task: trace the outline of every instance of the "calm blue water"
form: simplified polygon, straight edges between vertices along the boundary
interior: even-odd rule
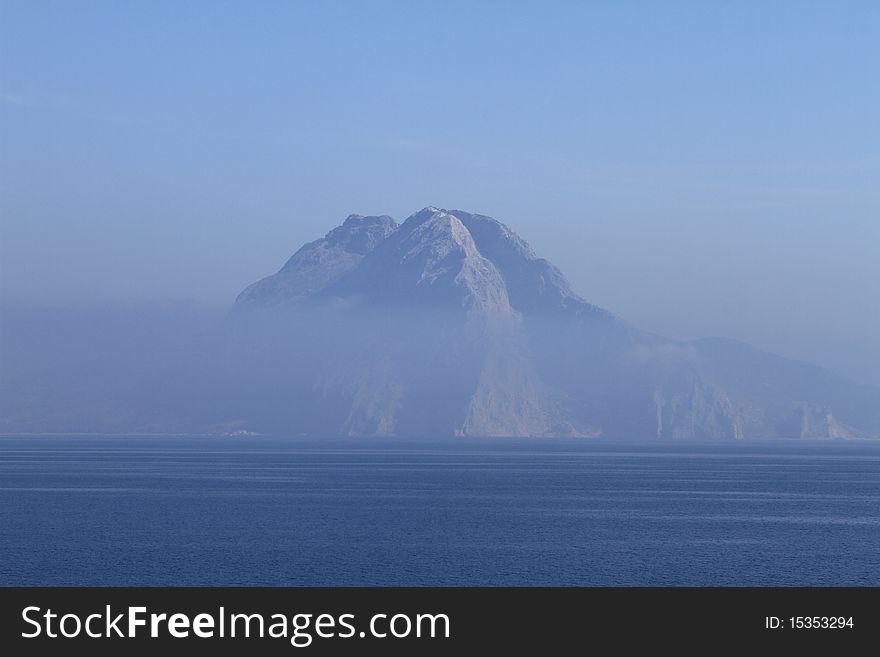
[[[880,585],[880,445],[801,443],[796,444],[658,447],[609,445],[586,442],[306,442],[275,439],[181,438],[0,438],[0,585]]]

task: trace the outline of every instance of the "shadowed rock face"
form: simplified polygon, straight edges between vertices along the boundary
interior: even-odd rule
[[[398,226],[391,218],[351,216],[324,238],[301,248],[278,273],[253,284],[238,296],[230,321],[243,345],[258,343],[271,362],[252,367],[254,372],[282,370],[286,375],[263,377],[273,382],[258,412],[229,391],[231,420],[252,428],[332,435],[608,436],[637,439],[729,439],[786,437],[833,438],[877,435],[879,425],[877,390],[852,383],[816,367],[776,357],[734,341],[715,339],[680,343],[643,332],[574,294],[562,273],[501,222],[486,216],[428,206]],[[255,361],[237,363],[236,370],[246,372]]]
[[[370,216],[350,215],[342,225],[329,232],[325,237],[305,245],[292,256],[279,272],[247,287],[238,297],[234,306],[238,309],[250,306],[293,305],[322,290],[359,264],[367,254],[399,227],[394,220],[386,216]]]

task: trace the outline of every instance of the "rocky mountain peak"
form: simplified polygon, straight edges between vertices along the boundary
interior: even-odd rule
[[[324,238],[329,245],[338,245],[347,252],[365,255],[371,251],[382,241],[398,228],[398,224],[388,215],[372,216],[366,216],[351,214],[346,219],[342,225],[330,231]]]
[[[528,243],[503,223],[485,215],[428,206],[409,216],[400,226],[387,215],[373,216],[349,215],[344,222],[321,239],[306,245],[296,252],[278,273],[252,285],[237,300],[236,307],[298,304],[307,298],[322,299],[355,296],[411,303],[435,302],[442,298],[446,304],[515,310],[524,315],[563,315],[587,321],[620,321],[608,312],[589,304],[573,292],[562,273],[548,261],[538,257]]]
[[[508,296],[503,278],[494,265],[480,253],[470,232],[457,216],[435,207],[428,207],[408,217],[401,226],[366,257],[357,269],[349,272],[320,294],[321,298],[350,297],[370,299],[384,306],[388,304],[413,308],[435,307],[458,308],[475,308],[510,311]]]
[[[439,209],[431,207],[414,214],[405,221],[400,230],[401,243],[407,245],[408,251],[403,257],[408,258],[425,250],[430,252],[429,258],[435,262],[448,256],[455,250],[463,257],[481,257],[470,233],[458,217]]]

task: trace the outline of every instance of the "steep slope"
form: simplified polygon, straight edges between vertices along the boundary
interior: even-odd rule
[[[239,310],[245,307],[268,307],[278,305],[294,305],[321,290],[358,265],[360,261],[398,227],[395,221],[387,216],[364,216],[353,214],[348,217],[342,225],[329,232],[325,237],[305,245],[290,258],[280,271],[249,286],[236,298],[234,309]]]
[[[589,318],[601,321],[614,321],[618,319],[607,311],[588,303],[573,292],[563,274],[550,262],[537,256],[529,245],[506,225],[490,217],[454,210],[449,213],[456,216],[468,230],[480,252],[496,266],[507,284],[513,307],[524,314],[529,315],[545,314]]]

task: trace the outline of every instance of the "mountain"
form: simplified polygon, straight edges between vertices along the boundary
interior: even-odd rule
[[[857,385],[820,368],[768,354],[740,342],[718,339],[677,342],[642,331],[575,294],[561,273],[502,222],[478,214],[427,207],[398,225],[389,217],[349,216],[341,226],[297,251],[278,273],[255,283],[239,294],[221,340],[227,359],[224,371],[236,373],[232,384],[215,388],[212,399],[224,399],[225,422],[255,430],[328,435],[471,436],[596,436],[637,439],[850,438],[880,435],[880,396],[875,388]],[[203,351],[202,366],[216,365],[215,352]]]
[[[350,215],[341,225],[295,252],[278,272],[243,289],[230,311],[206,312],[186,305],[41,309],[24,305],[0,305],[0,432],[226,433],[240,431],[316,436],[390,436],[436,438],[447,436],[571,436],[642,440],[813,438],[880,438],[880,394],[876,387],[858,385],[816,366],[775,356],[734,340],[711,338],[681,343],[648,333],[577,295],[555,265],[537,256],[527,243],[503,223],[483,215],[428,206],[399,225],[390,217]]]

